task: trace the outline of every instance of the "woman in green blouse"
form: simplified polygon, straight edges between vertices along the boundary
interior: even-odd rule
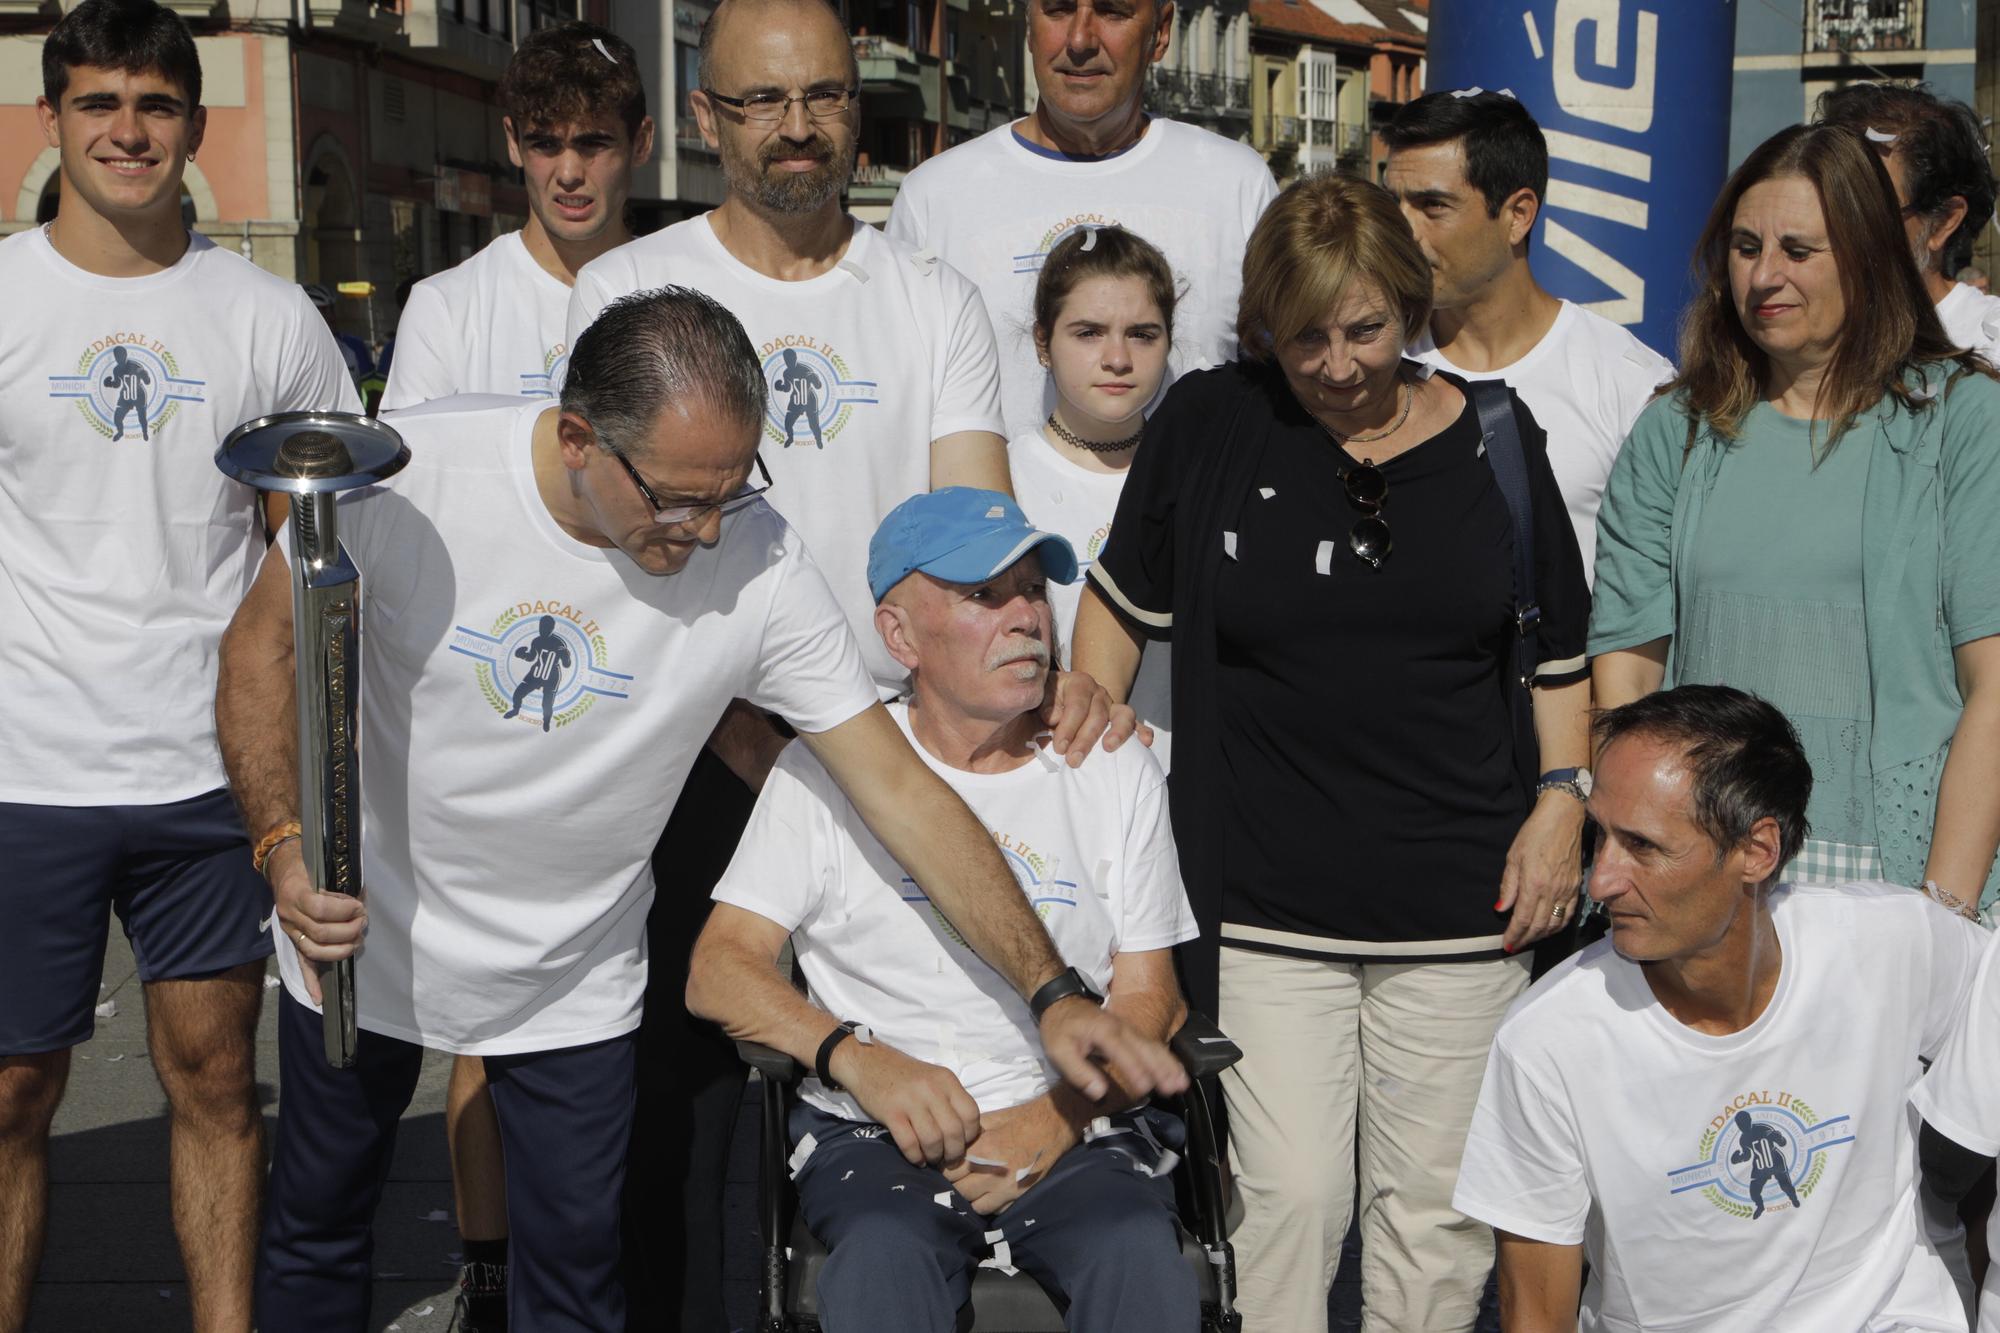
[[[1968,916],[2000,890],[2000,555],[2000,383],[1987,363],[1950,345],[1909,256],[1891,183],[1872,147],[1847,129],[1796,125],[1765,142],[1732,174],[1707,223],[1694,261],[1700,286],[1681,333],[1681,373],[1638,418],[1611,476],[1600,520],[1590,644],[1596,702],[1605,709],[1677,683],[1726,683],[1767,697],[1794,722],[1813,764],[1812,837],[1785,877],[1804,882],[1879,878],[1916,885]]]

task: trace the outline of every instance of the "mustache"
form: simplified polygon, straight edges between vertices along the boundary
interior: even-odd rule
[[[1031,661],[1045,668],[1050,662],[1050,653],[1047,645],[1039,640],[1027,639],[1017,644],[1013,644],[994,650],[986,664],[987,670],[996,670],[1015,663]]]
[[[767,145],[759,151],[759,163],[766,168],[781,158],[789,160],[808,160],[823,164],[831,160],[835,154],[831,141],[816,132],[813,138],[802,143],[778,142]]]

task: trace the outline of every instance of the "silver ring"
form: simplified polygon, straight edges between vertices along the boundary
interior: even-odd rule
[[[295,931],[295,936],[297,943],[301,946],[306,945],[306,933],[301,929]]]
[[[1558,922],[1562,920],[1566,910],[1566,904],[1558,903],[1552,909],[1551,919]]]

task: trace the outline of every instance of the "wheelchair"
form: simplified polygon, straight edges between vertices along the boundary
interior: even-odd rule
[[[1210,1099],[1220,1094],[1211,1080],[1241,1058],[1241,1051],[1203,1015],[1191,1013],[1169,1045],[1191,1075],[1189,1091],[1167,1103],[1184,1121],[1187,1131],[1186,1152],[1174,1174],[1183,1260],[1198,1273],[1202,1333],[1241,1333],[1242,1319],[1235,1309],[1234,1253],[1225,1235],[1222,1148]],[[757,1333],[820,1333],[817,1279],[829,1253],[799,1218],[788,1169],[787,1118],[793,1089],[806,1072],[784,1053],[754,1043],[737,1042],[738,1055],[759,1074],[761,1087],[758,1209],[763,1248]],[[1061,1302],[1025,1273],[1008,1274],[984,1265],[973,1272],[970,1300],[959,1310],[958,1333],[1066,1333]]]

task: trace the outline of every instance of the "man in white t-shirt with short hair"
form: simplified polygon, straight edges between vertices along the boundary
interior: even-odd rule
[[[1183,286],[1165,390],[1177,375],[1227,362],[1237,355],[1235,327],[1243,255],[1252,229],[1278,190],[1268,167],[1256,150],[1193,125],[1146,113],[1147,69],[1165,56],[1176,23],[1173,0],[1029,0],[1028,42],[1037,88],[1036,108],[1025,118],[995,129],[917,166],[900,187],[886,228],[890,238],[937,256],[972,279],[983,296],[998,338],[1005,420],[1009,439],[1041,427],[1057,402],[1034,343],[1032,305],[1037,275],[1053,245],[1080,225],[1119,225],[1159,245]]]
[[[1955,277],[1970,262],[1975,244],[1995,214],[1996,181],[1988,156],[1985,125],[1977,112],[1961,101],[1939,96],[1922,84],[1858,82],[1821,93],[1814,112],[1817,122],[1847,127],[1864,136],[1883,160],[1893,185],[1913,258],[1951,342],[2000,363],[2000,300]]]
[[[1462,1162],[1453,1206],[1498,1230],[1502,1321],[1511,1333],[1807,1333],[1966,1329],[1965,1308],[1924,1211],[1909,1090],[1965,1011],[1986,932],[1917,891],[1882,883],[1803,887],[1775,882],[1805,836],[1812,772],[1789,723],[1772,705],[1725,686],[1687,686],[1646,697],[1599,717],[1591,812],[1601,831],[1590,892],[1609,912],[1611,934],[1555,968],[1518,1001],[1497,1033]]]
[[[149,1051],[171,1115],[173,1211],[197,1329],[248,1329],[254,1230],[264,1175],[253,1041],[271,935],[260,927],[270,908],[224,780],[211,711],[218,642],[265,546],[258,492],[221,476],[211,457],[239,421],[285,410],[359,408],[336,347],[302,291],[185,228],[180,207],[183,173],[206,128],[199,53],[182,19],[151,0],[84,0],[44,40],[39,123],[60,164],[60,202],[53,222],[0,239],[0,281],[9,309],[0,322],[0,783],[0,1241],[0,1330],[22,1328],[45,1234],[48,1136],[76,1047],[91,1037],[112,911],[129,935],[143,992]]]
[[[634,170],[650,160],[655,133],[633,47],[621,37],[592,23],[570,22],[538,29],[516,48],[496,90],[509,157],[524,174],[530,215],[523,228],[496,238],[464,263],[414,284],[396,327],[396,349],[381,407],[387,411],[454,394],[490,393],[550,398],[558,394],[567,359],[566,318],[575,276],[588,262],[633,238],[624,218]]]
[[[1022,1268],[1065,1298],[1069,1325],[1097,1333],[1194,1333],[1200,1296],[1176,1242],[1170,1169],[1180,1122],[1126,1094],[1098,1105],[1071,1094],[1038,1049],[1034,1029],[1049,992],[1025,1002],[969,950],[929,900],[926,878],[905,872],[811,751],[792,745],[772,771],[695,952],[687,1001],[734,1037],[775,1046],[815,1071],[792,1114],[793,1170],[806,1223],[831,1251],[816,1293],[829,1328],[934,1330],[953,1327],[980,1254]],[[1074,578],[1077,558],[1064,538],[1035,530],[1010,497],[970,487],[914,496],[886,517],[869,548],[879,636],[912,677],[912,697],[890,710],[927,765],[973,808],[1070,966],[1059,991],[1098,997],[1148,1035],[1166,1039],[1185,1017],[1170,950],[1199,933],[1181,884],[1160,766],[1137,744],[1073,769],[1041,749],[1039,708],[1054,638],[1047,584]],[[811,995],[796,992],[779,960],[789,940]]]
[[[702,294],[671,287],[614,302],[576,345],[559,404],[471,396],[436,401],[398,416],[414,461],[393,479],[342,500],[342,540],[367,575],[363,806],[365,901],[313,890],[294,840],[278,842],[267,865],[281,933],[281,1111],[258,1275],[259,1326],[271,1333],[365,1323],[371,1222],[425,1048],[483,1057],[502,1132],[510,1223],[509,1325],[516,1333],[624,1327],[618,1214],[633,1107],[633,1050],[647,968],[645,918],[656,889],[648,858],[687,772],[729,700],[741,697],[788,719],[902,858],[937,879],[941,910],[1018,991],[1032,994],[1063,966],[978,824],[917,759],[880,706],[845,619],[798,538],[765,502],[756,449],[765,385],[740,323]],[[297,828],[290,577],[278,543],[226,637],[215,714],[232,783],[249,823],[261,831]],[[1087,1053],[1144,1082],[1184,1084],[1166,1050],[1092,1008],[1050,1010],[1042,1031],[1052,1058],[1088,1091],[1106,1081]],[[362,1036],[352,1071],[326,1066],[315,1013],[320,965],[353,955]],[[511,705],[552,631],[570,652],[551,701],[554,723]]]
[[[1945,1205],[1955,1205],[1985,1183],[1989,1191],[1995,1159],[2000,1153],[2000,1019],[2000,937],[1995,937],[1981,959],[1964,1015],[1925,1076],[1913,1088],[1910,1101],[1923,1120],[1919,1153],[1926,1184]],[[1992,1207],[1986,1203],[1985,1244],[1989,1260],[1977,1301],[1976,1333],[2000,1333],[2000,1265],[1990,1261],[2000,1250],[2000,1210]]]
[[[1406,355],[1473,380],[1502,379],[1518,393],[1548,435],[1550,462],[1566,502],[1587,575],[1593,570],[1597,514],[1612,466],[1637,414],[1674,372],[1672,364],[1621,326],[1576,303],[1556,298],[1538,284],[1530,263],[1530,234],[1547,196],[1548,155],[1543,132],[1521,103],[1508,93],[1472,89],[1428,94],[1404,106],[1381,132],[1389,151],[1383,183],[1396,195],[1433,270],[1434,305],[1427,331],[1411,342]]]

